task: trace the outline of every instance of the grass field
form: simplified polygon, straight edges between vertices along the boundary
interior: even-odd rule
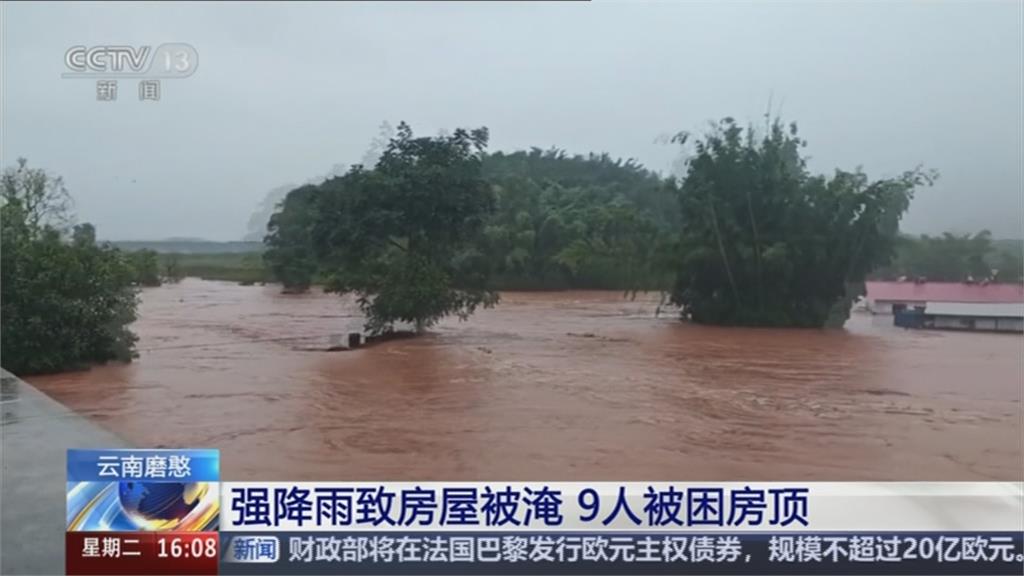
[[[225,252],[221,253],[162,253],[158,255],[161,270],[166,270],[168,264],[173,260],[177,259],[177,267],[181,276],[190,277],[196,277],[209,280],[221,280],[248,283],[268,282],[272,280],[270,273],[263,265],[261,252]]]

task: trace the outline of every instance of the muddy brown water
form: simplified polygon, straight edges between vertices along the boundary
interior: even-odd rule
[[[609,292],[505,293],[498,308],[479,312],[466,323],[448,319],[425,336],[347,352],[308,351],[362,323],[352,300],[324,294],[281,295],[278,288],[189,280],[143,292],[138,323],[140,357],[135,363],[27,379],[47,393],[139,447],[212,447],[221,449],[223,478],[238,480],[1022,480],[1022,337],[1015,335],[911,331],[891,327],[891,318],[856,314],[842,331],[704,328],[654,316],[656,296],[628,300]]]

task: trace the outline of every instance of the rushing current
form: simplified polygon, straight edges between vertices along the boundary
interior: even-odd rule
[[[224,478],[239,480],[1022,480],[1022,336],[1016,335],[903,330],[891,326],[891,317],[854,314],[843,330],[754,329],[707,327],[680,322],[671,312],[655,318],[657,295],[631,300],[613,292],[504,293],[498,307],[476,313],[468,322],[448,319],[421,337],[387,342],[351,351],[322,350],[363,323],[353,300],[329,294],[282,295],[276,286],[247,286],[189,279],[142,292],[137,324],[140,356],[134,363],[27,379],[50,395],[139,447],[219,447]]]

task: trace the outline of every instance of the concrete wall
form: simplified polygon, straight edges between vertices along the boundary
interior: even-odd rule
[[[0,424],[0,462],[2,466],[0,477],[0,575],[28,574],[63,575],[66,508],[66,451],[70,448],[120,448],[126,445],[121,439],[108,432],[5,371],[0,371],[0,406],[2,413]]]

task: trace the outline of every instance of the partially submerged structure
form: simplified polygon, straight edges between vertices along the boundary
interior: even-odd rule
[[[969,303],[947,302],[929,302],[924,305],[911,308],[900,308],[894,312],[894,325],[907,328],[1007,332],[1024,333],[1024,303]]]
[[[866,306],[869,311],[876,314],[892,314],[900,310],[907,310],[932,304],[947,303],[974,304],[1024,304],[1024,284],[1006,283],[931,282],[923,281],[867,281],[866,286]]]

